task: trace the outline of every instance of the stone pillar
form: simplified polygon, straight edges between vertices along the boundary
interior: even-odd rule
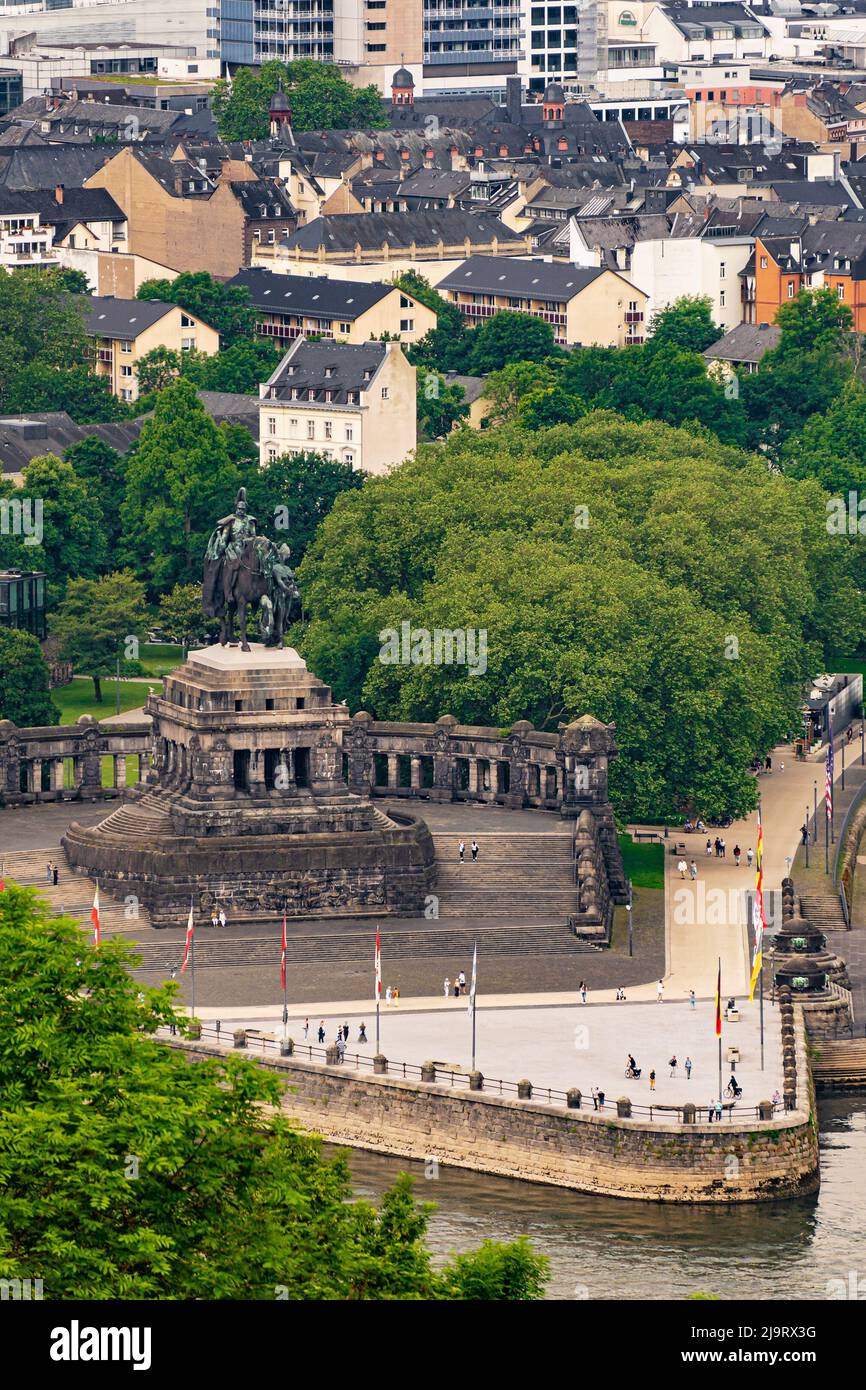
[[[629,1098],[621,1097],[616,1100],[617,1112],[618,1118],[631,1118],[632,1112],[632,1104]]]
[[[762,1120],[770,1120],[773,1118],[774,1108],[772,1102],[764,1100],[758,1104],[759,1118]]]
[[[294,1042],[292,1038],[286,1038],[281,1040],[280,1045],[280,1052],[281,1056],[292,1056],[294,1051]]]
[[[51,778],[53,791],[61,794],[64,788],[65,772],[65,762],[63,758],[54,758],[52,762]]]
[[[387,752],[387,784],[389,789],[397,788],[399,783],[398,758],[397,753]]]
[[[263,750],[255,749],[251,751],[249,766],[249,787],[250,795],[254,797],[264,797],[267,793],[265,781],[265,762]],[[311,766],[311,777],[314,771]]]
[[[421,760],[419,755],[411,755],[410,760],[410,778],[411,788],[416,791],[420,789],[421,785]]]
[[[432,1083],[436,1081],[436,1068],[435,1063],[429,1061],[421,1064],[421,1079],[423,1082]]]
[[[480,789],[479,784],[480,777],[479,760],[477,757],[468,757],[468,792],[472,795],[478,795]]]
[[[582,1092],[577,1088],[570,1088],[567,1093],[567,1108],[581,1109],[582,1100]]]
[[[690,1102],[686,1102],[683,1107],[682,1116],[684,1124],[694,1124],[696,1121],[696,1108],[694,1103]]]
[[[82,791],[96,792],[101,790],[102,785],[101,772],[101,758],[99,752],[92,748],[87,751],[82,760],[83,766],[83,779],[81,785]]]
[[[470,1073],[469,1078],[469,1088],[473,1091],[483,1091],[483,1074],[477,1070]]]
[[[386,1074],[388,1070],[388,1062],[386,1057],[382,1054],[376,1053],[373,1058],[373,1068],[374,1074]]]
[[[114,755],[114,784],[116,789],[122,789],[126,787],[127,783],[127,763],[125,754]]]
[[[243,1049],[247,1047],[247,1035],[245,1029],[235,1029],[233,1035],[233,1046],[239,1049]]]
[[[494,757],[489,760],[489,768],[490,790],[492,796],[495,797],[498,793],[499,788],[498,767],[498,760]]]
[[[340,1061],[340,1057],[339,1050],[335,1044],[331,1044],[326,1047],[326,1052],[325,1059],[326,1065],[337,1065]]]
[[[523,1079],[518,1082],[518,1099],[531,1099],[532,1095],[532,1084],[529,1080]]]
[[[29,770],[30,790],[38,796],[42,788],[42,759],[35,758],[30,761]]]

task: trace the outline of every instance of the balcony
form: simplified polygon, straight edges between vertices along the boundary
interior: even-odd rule
[[[642,323],[644,319],[644,315],[642,311],[628,311],[625,315],[625,323],[628,325]]]

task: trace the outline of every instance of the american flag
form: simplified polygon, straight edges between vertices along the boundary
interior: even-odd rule
[[[834,752],[833,747],[832,734],[831,732],[826,761],[825,797],[826,805],[826,815],[828,820],[832,820],[833,807]]]

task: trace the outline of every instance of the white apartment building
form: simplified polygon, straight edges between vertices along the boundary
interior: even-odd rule
[[[260,386],[260,463],[283,456],[314,452],[373,474],[382,474],[403,461],[416,448],[416,374],[397,342],[369,342],[357,345],[307,341],[304,337],[296,339],[268,381]]]
[[[640,286],[649,295],[647,307],[648,319],[684,295],[706,296],[711,300],[713,320],[727,332],[743,321],[740,274],[754,251],[754,238],[744,235],[715,237],[706,235],[699,237],[681,237],[649,239],[636,242],[631,251],[631,268],[626,274],[636,286]]]
[[[26,198],[20,194],[0,189],[0,266],[8,270],[23,267],[57,266],[58,262],[53,248],[54,228],[50,225],[43,225],[38,212],[28,209]]]

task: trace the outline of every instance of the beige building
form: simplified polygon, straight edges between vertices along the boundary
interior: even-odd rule
[[[94,296],[88,299],[87,332],[95,347],[95,367],[97,374],[110,378],[112,392],[124,401],[135,401],[139,394],[137,364],[140,358],[155,348],[164,347],[177,352],[196,350],[211,355],[219,350],[219,334],[200,319],[175,305],[151,300],[121,299]]]
[[[416,448],[416,374],[397,343],[334,344],[297,338],[269,380],[260,387],[260,459],[263,464],[282,455],[315,452],[373,474],[382,474],[403,461]]]
[[[623,346],[644,342],[647,294],[630,283],[624,276],[612,270],[527,259],[504,259],[474,255],[437,284],[437,291],[459,307],[468,325],[475,326],[501,312],[527,312],[551,324],[556,344],[563,347],[576,345]]]
[[[415,298],[390,284],[344,281],[319,275],[284,275],[257,268],[242,270],[230,283],[247,289],[256,312],[256,334],[275,340],[276,345],[285,346],[298,337],[315,335],[327,339],[359,344],[387,334],[407,344],[416,343],[437,325],[437,315]]]

